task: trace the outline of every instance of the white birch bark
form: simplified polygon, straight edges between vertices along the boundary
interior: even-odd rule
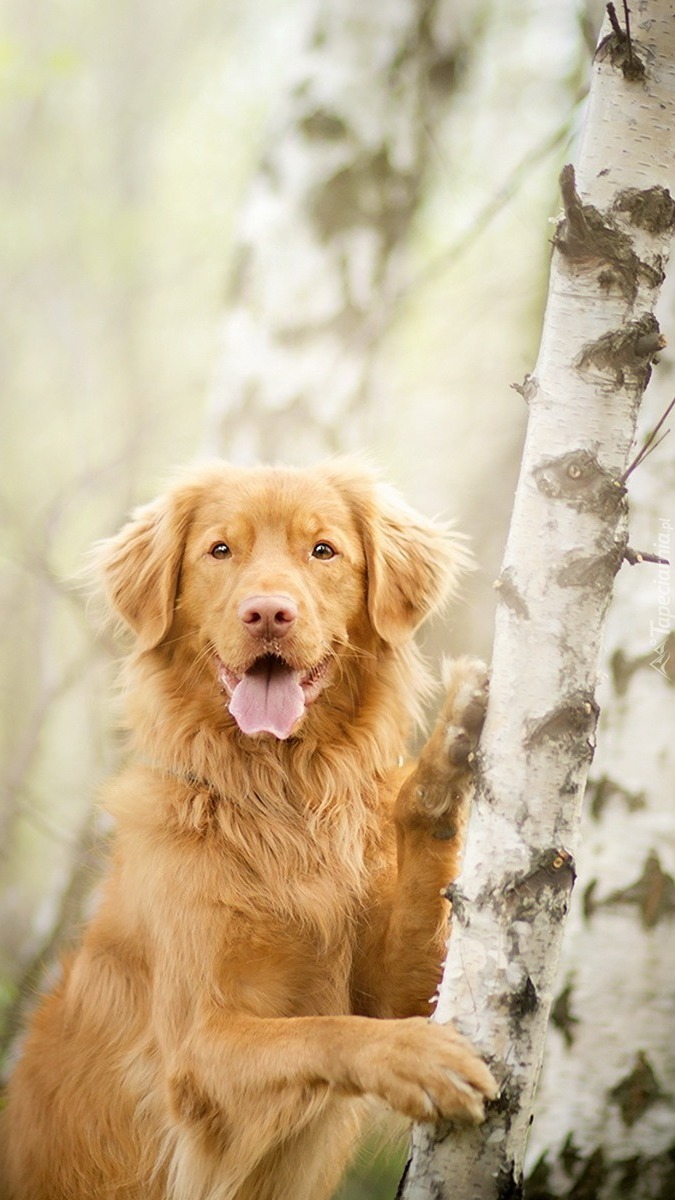
[[[235,267],[223,330],[220,365],[213,387],[207,419],[207,449],[224,452],[230,460],[302,462],[368,442],[363,433],[370,373],[388,304],[400,279],[400,250],[420,195],[434,109],[454,82],[477,3],[460,6],[428,0],[384,0],[368,5],[359,0],[315,0],[310,6],[307,42],[264,156],[243,206],[234,257]]]
[[[407,1200],[505,1200],[522,1195],[522,1168],[569,897],[574,879],[582,796],[595,743],[596,689],[602,629],[615,575],[627,544],[623,479],[633,438],[638,407],[660,339],[654,311],[672,235],[673,203],[668,190],[675,163],[675,24],[669,0],[639,0],[632,8],[632,46],[606,28],[595,61],[586,123],[578,157],[577,180],[567,167],[562,178],[565,215],[557,228],[545,322],[537,365],[522,389],[531,409],[520,478],[500,580],[490,702],[481,748],[481,768],[461,879],[453,891],[453,932],[435,1019],[452,1019],[488,1056],[502,1084],[501,1095],[481,1129],[416,1132],[413,1158],[399,1194]]]
[[[672,802],[675,779],[675,658],[673,572],[675,557],[675,444],[671,436],[630,478],[630,543],[640,550],[669,560],[668,564],[636,566],[621,572],[608,618],[604,649],[598,748],[587,791],[577,867],[578,877],[566,933],[529,1150],[528,1191],[538,1198],[566,1197],[592,1187],[597,1200],[648,1200],[675,1195],[674,1123],[675,1061],[675,813]],[[675,365],[671,351],[659,368],[640,417],[638,444],[644,441],[675,393]],[[675,321],[675,276],[669,276],[668,305],[662,305],[664,327]]]

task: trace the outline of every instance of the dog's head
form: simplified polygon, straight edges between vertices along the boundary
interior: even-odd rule
[[[467,559],[460,540],[410,509],[357,464],[338,460],[314,469],[238,468],[220,462],[194,469],[158,500],[139,510],[118,536],[103,544],[100,561],[110,606],[136,634],[138,652],[192,658],[225,695],[230,712],[243,732],[289,738],[308,707],[321,698],[328,705],[341,660],[360,655],[371,656],[406,645],[423,619],[441,603]]]

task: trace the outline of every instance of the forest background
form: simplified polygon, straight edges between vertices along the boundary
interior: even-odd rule
[[[602,6],[570,0],[444,0],[431,9],[446,55],[436,63],[421,104],[419,185],[397,253],[396,283],[379,310],[367,380],[356,405],[341,407],[331,394],[329,358],[308,403],[256,410],[232,404],[232,313],[239,285],[242,217],[275,138],[280,140],[307,40],[321,7],[312,0],[114,0],[31,4],[7,0],[0,25],[0,299],[0,384],[2,395],[0,498],[1,709],[0,848],[3,890],[0,944],[0,991],[5,1049],[13,1042],[19,1000],[31,992],[80,913],[107,833],[91,802],[121,753],[112,694],[117,647],[100,630],[95,611],[72,582],[91,543],[119,527],[131,507],[157,493],[174,466],[208,452],[243,460],[270,453],[269,430],[283,427],[281,458],[299,463],[336,450],[362,450],[420,509],[450,517],[470,536],[478,565],[451,617],[427,637],[430,655],[461,650],[490,657],[494,595],[526,422],[525,400],[511,386],[533,368],[542,317],[561,164],[573,158]],[[388,1196],[401,1157],[389,1168],[385,1156],[369,1174],[349,1181],[344,1198]],[[672,350],[666,349],[658,369],[662,382],[675,378]],[[282,289],[289,259],[277,264],[277,289]]]

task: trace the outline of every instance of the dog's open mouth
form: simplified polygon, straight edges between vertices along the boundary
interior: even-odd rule
[[[272,654],[266,654],[257,659],[248,670],[241,674],[235,673],[218,658],[219,679],[224,689],[230,696],[229,710],[243,734],[269,733],[280,739],[287,739],[308,705],[316,699],[326,683],[329,669],[329,659],[325,659],[306,672],[296,671],[280,657]]]

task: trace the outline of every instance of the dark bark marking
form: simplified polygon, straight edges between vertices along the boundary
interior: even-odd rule
[[[576,796],[579,786],[579,776],[582,766],[585,766],[585,762],[575,762],[568,770],[559,787],[559,792],[561,796]]]
[[[558,1187],[553,1192],[551,1179],[553,1163],[549,1160],[550,1151],[545,1151],[535,1165],[525,1184],[525,1200],[561,1200],[565,1196],[570,1197],[570,1191],[561,1192]],[[569,1133],[561,1149],[558,1161],[567,1176],[571,1177],[581,1161],[581,1156],[574,1142],[573,1134]]]
[[[572,855],[562,848],[550,848],[533,855],[531,870],[514,880],[504,891],[505,898],[512,910],[511,919],[514,920],[542,907],[543,901],[542,893],[546,888],[550,889],[553,895],[561,897],[565,907],[576,876],[574,861]]]
[[[513,579],[513,573],[511,568],[506,568],[493,586],[497,592],[499,600],[505,604],[521,619],[528,620],[530,615],[527,604]]]
[[[605,292],[609,292],[616,281],[616,277],[610,269],[605,268],[598,274],[597,281],[600,286]]]
[[[667,1097],[659,1085],[655,1074],[643,1051],[638,1051],[632,1071],[609,1092],[610,1098],[617,1103],[623,1120],[628,1127],[632,1127],[654,1103]]]
[[[634,884],[624,889],[615,891],[601,903],[605,906],[614,906],[622,904],[636,905],[639,910],[643,929],[653,929],[661,919],[675,912],[675,882],[672,877],[663,871],[657,854],[652,850],[646,860],[642,874]]]
[[[448,1199],[439,1183],[433,1179],[427,1179],[426,1184],[426,1189],[429,1200],[448,1200]]]
[[[523,1196],[523,1179],[522,1174],[516,1176],[513,1162],[505,1166],[501,1167],[496,1182],[496,1200],[522,1200]]]
[[[400,1180],[394,1200],[402,1200],[404,1188],[410,1169],[412,1162],[412,1155],[407,1160]]]
[[[551,1010],[551,1020],[553,1024],[561,1033],[568,1049],[572,1046],[574,1039],[574,1026],[580,1022],[572,1013],[570,1002],[572,994],[572,985],[571,980],[556,999]]]
[[[518,392],[523,398],[528,405],[536,394],[538,389],[538,384],[535,376],[528,373],[524,377],[522,384],[515,382],[510,385],[512,389]]]
[[[595,206],[583,203],[576,189],[576,179],[573,164],[566,164],[562,169],[559,180],[565,214],[555,232],[553,243],[567,259],[584,265],[591,261],[612,261],[625,258],[627,251],[632,250],[628,236],[607,220]]]
[[[604,518],[608,518],[620,509],[626,490],[620,480],[600,464],[592,451],[581,448],[556,457],[543,459],[533,472],[537,488],[547,497],[562,501],[578,511],[593,512]]]
[[[477,755],[477,783],[476,794],[473,801],[474,805],[484,802],[492,807],[497,803],[497,799],[494,790],[481,772],[482,760],[480,746]]]
[[[602,1148],[598,1147],[590,1156],[568,1194],[569,1200],[599,1200],[600,1191],[608,1176],[608,1168]]]
[[[429,87],[434,90],[442,97],[456,88],[464,73],[465,63],[465,58],[460,49],[460,53],[439,55],[434,58],[429,67],[428,74]]]
[[[653,273],[653,269],[643,264],[633,249],[630,236],[618,227],[610,213],[603,213],[593,205],[583,203],[576,190],[575,173],[572,165],[568,164],[561,169],[560,186],[565,215],[558,225],[552,243],[570,263],[581,270],[592,271],[602,267],[602,285],[606,286],[615,281],[630,304],[636,299],[639,275],[646,270]]]
[[[317,108],[300,122],[300,128],[308,138],[327,141],[334,141],[345,137],[349,131],[345,121],[338,114]]]
[[[510,1130],[514,1115],[518,1108],[520,1103],[522,1088],[507,1077],[495,1099],[486,1102],[486,1112],[489,1118],[501,1118],[506,1132]]]
[[[595,898],[598,883],[597,879],[593,879],[584,890],[582,900],[582,909],[584,917],[587,921],[593,916],[598,906],[598,903]]]
[[[634,1197],[644,1197],[650,1200],[671,1200],[675,1195],[675,1145],[671,1145],[659,1154],[652,1156],[633,1156],[618,1163],[615,1191],[617,1196],[630,1200]]]
[[[556,1200],[549,1187],[551,1172],[547,1159],[547,1154],[545,1151],[537,1161],[525,1182],[524,1193],[526,1200]]]
[[[467,927],[470,923],[470,919],[468,915],[468,908],[464,894],[459,891],[457,883],[450,883],[441,893],[450,903],[452,907],[452,918],[453,922],[459,922],[463,927]]]
[[[614,388],[624,388],[640,395],[644,390],[651,375],[651,365],[655,357],[665,345],[665,340],[661,334],[657,319],[650,312],[640,318],[602,336],[594,342],[586,345],[576,360],[577,367],[582,371],[595,370],[609,377]]]
[[[531,749],[546,741],[574,741],[583,738],[590,744],[594,734],[600,710],[592,694],[584,692],[577,692],[568,695],[561,705],[540,719],[531,722],[525,738],[525,745]]]
[[[568,697],[561,707],[531,725],[532,746],[542,737],[553,738],[575,754],[564,781],[560,785],[560,791],[565,794],[576,790],[577,785],[572,782],[576,773],[580,773],[593,758],[596,746],[595,732],[599,715],[599,709],[592,695],[582,692]],[[560,648],[562,656],[573,653],[567,640],[563,639]]]
[[[560,1159],[564,1169],[568,1175],[572,1174],[581,1160],[581,1155],[579,1150],[574,1141],[573,1133],[569,1132],[561,1150]]]
[[[643,1172],[643,1161],[640,1156],[635,1156],[623,1161],[620,1165],[620,1173],[617,1185],[618,1193],[622,1196],[629,1197],[634,1194]]]
[[[601,1200],[665,1200],[672,1200],[675,1195],[675,1144],[655,1156],[636,1155],[623,1159],[605,1160],[601,1148],[596,1148],[584,1165],[570,1133],[557,1160],[551,1161],[550,1151],[542,1156],[526,1181],[525,1200]],[[570,1181],[578,1170],[577,1180],[561,1189],[559,1185],[552,1191],[552,1173],[555,1165],[561,1166]]]
[[[537,1009],[539,1002],[539,998],[535,987],[529,975],[527,975],[524,983],[520,990],[512,994],[510,998],[510,1010],[515,1022],[519,1024],[522,1020],[532,1014]]]
[[[380,235],[385,246],[394,245],[409,224],[417,193],[417,179],[392,168],[386,147],[382,147],[371,154],[362,153],[354,163],[341,169],[316,189],[309,201],[310,213],[322,241],[327,242],[348,230],[359,227],[370,227]]]
[[[658,1191],[655,1191],[655,1200],[671,1200],[675,1193],[675,1144],[674,1142],[665,1153],[657,1157],[653,1160],[656,1166],[660,1180],[660,1187]]]
[[[610,658],[610,667],[613,685],[618,696],[625,696],[633,676],[637,671],[652,664],[653,651],[635,658],[630,658],[619,648]]]
[[[425,1175],[425,1192],[429,1200],[448,1200],[444,1189],[436,1179]],[[406,1182],[413,1161],[412,1156],[407,1160],[404,1168],[403,1173],[399,1182],[394,1200],[401,1200],[404,1194],[404,1190]]]
[[[560,586],[588,588],[605,593],[619,569],[624,555],[622,543],[616,543],[609,551],[603,554],[587,556],[579,556],[573,553],[567,555],[557,573],[556,578]]]
[[[675,226],[675,203],[668,189],[660,186],[656,186],[646,189],[627,188],[618,193],[613,205],[614,211],[628,213],[630,223],[655,235],[665,234]]]
[[[603,776],[599,779],[589,782],[587,790],[587,800],[589,804],[591,816],[598,821],[603,813],[605,807],[612,799],[617,798],[624,802],[629,812],[636,812],[646,807],[646,792],[631,792],[607,776]]]

